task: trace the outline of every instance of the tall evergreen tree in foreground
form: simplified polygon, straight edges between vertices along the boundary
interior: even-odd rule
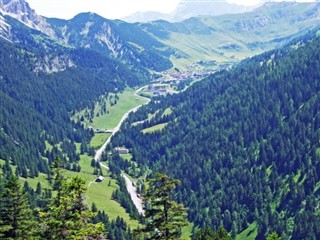
[[[58,158],[56,158],[54,167],[56,167],[55,172],[56,173],[54,185],[56,189],[57,193],[56,197],[52,199],[48,209],[43,212],[40,212],[40,217],[42,221],[43,237],[45,239],[105,239],[103,235],[104,227],[102,223],[92,223],[92,219],[96,214],[88,210],[88,208],[84,202],[84,196],[86,189],[84,180],[77,176],[69,179],[63,179]]]
[[[146,239],[180,239],[181,235],[181,227],[186,226],[187,224],[187,214],[186,210],[183,205],[176,202],[172,200],[172,193],[175,188],[181,182],[176,179],[172,179],[167,176],[163,174],[157,173],[155,178],[148,181],[147,185],[149,186],[144,197],[145,202],[146,206],[145,216],[146,220],[146,226],[139,232],[145,234],[144,237]]]
[[[84,203],[84,194],[86,189],[84,186],[84,181],[80,177],[76,176],[67,181],[63,181],[60,199],[54,199],[48,211],[40,214],[41,218],[43,219],[44,237],[51,239],[104,239],[103,234],[104,228],[102,223],[93,224],[89,221],[96,215],[93,212],[89,211]]]
[[[201,230],[198,231],[195,235],[193,239],[196,240],[232,240],[232,239],[229,235],[227,231],[221,226],[216,230],[218,231],[214,232],[211,228],[207,227],[205,229]]]
[[[28,203],[27,195],[23,192],[19,181],[17,177],[13,175],[9,175],[5,180],[3,186],[3,190],[0,195],[0,239],[36,239],[35,235],[36,223],[33,217],[32,212]]]

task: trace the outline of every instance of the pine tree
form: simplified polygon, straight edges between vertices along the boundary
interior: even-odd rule
[[[207,227],[205,229],[197,231],[194,237],[194,240],[212,240],[215,234],[213,230],[211,228]]]
[[[207,227],[203,230],[199,230],[196,234],[195,233],[194,240],[232,240],[228,233],[224,228],[220,226],[216,232],[214,232],[211,228]]]
[[[36,223],[34,220],[26,195],[22,190],[21,186],[17,177],[13,175],[9,175],[5,182],[3,187],[4,189],[0,196],[0,237],[6,239],[34,239],[36,234],[35,229]]]
[[[61,193],[54,198],[48,210],[40,213],[44,230],[43,234],[43,238],[56,239],[104,239],[103,235],[104,227],[102,223],[93,224],[89,222],[95,215],[93,212],[89,211],[84,203],[84,195],[86,188],[83,180],[77,176],[67,180],[62,180],[60,189],[56,189]]]
[[[42,187],[40,182],[38,182],[37,185],[36,190],[36,194],[41,195],[42,191]]]
[[[145,216],[146,220],[146,226],[140,231],[146,233],[146,239],[180,239],[181,235],[181,227],[186,226],[187,222],[186,216],[187,216],[186,210],[183,205],[176,202],[172,200],[172,193],[175,188],[181,181],[175,179],[171,179],[164,174],[157,173],[155,179],[150,179],[148,184],[149,186],[144,197],[145,202],[146,206]]]
[[[276,232],[272,232],[271,234],[267,236],[266,240],[281,240],[281,236],[280,238],[279,236]]]

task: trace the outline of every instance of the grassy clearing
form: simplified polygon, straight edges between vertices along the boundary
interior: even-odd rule
[[[258,234],[258,231],[257,224],[258,223],[254,222],[253,223],[249,225],[247,229],[246,229],[236,236],[235,240],[254,240]]]
[[[46,150],[49,151],[51,151],[53,147],[51,144],[46,141],[45,142]]]
[[[297,173],[294,177],[293,179],[296,184],[299,180],[301,176],[301,173],[300,168],[297,172]]]
[[[166,108],[161,117],[165,117],[164,116],[172,114],[172,109],[173,108],[170,107]],[[158,109],[156,112],[152,114],[148,114],[148,118],[147,120],[149,121],[153,119],[159,111]]]
[[[266,170],[266,173],[268,180],[272,172],[272,165],[270,165]]]
[[[143,123],[143,122],[150,121],[154,118],[159,111],[156,111],[156,112],[152,114],[148,114],[148,118],[142,121],[135,122],[130,125],[134,127],[136,126]],[[167,116],[171,114],[172,114],[173,111],[171,107],[170,107],[166,109],[165,110],[162,115],[161,117]]]
[[[152,113],[148,113],[148,119],[147,120],[149,121],[153,119],[159,111],[158,109],[156,112],[151,114]]]
[[[25,181],[27,181],[30,187],[36,190],[36,185],[37,187],[38,182],[40,182],[43,189],[46,188],[50,188],[47,178],[47,175],[42,173],[40,173],[38,177],[34,178],[30,178],[26,179],[22,177],[19,178],[20,181],[22,185],[23,185]],[[4,165],[5,164],[5,160],[0,159],[0,165]],[[12,171],[15,172],[16,166],[11,165]],[[1,168],[0,171],[2,172]]]
[[[121,158],[125,159],[126,160],[131,161],[133,157],[132,154],[128,153],[129,154],[121,154]]]
[[[172,113],[173,112],[171,107],[167,107],[169,108],[166,108],[162,115],[162,117],[165,116],[171,115]]]
[[[175,67],[179,68],[181,70],[188,70],[189,67],[196,62],[203,61],[208,61],[215,60],[219,63],[224,63],[232,61],[237,61],[251,55],[247,49],[245,45],[241,44],[242,50],[241,52],[230,51],[223,49],[219,49],[219,46],[227,42],[234,42],[234,40],[231,36],[229,37],[224,34],[218,34],[216,31],[214,36],[210,35],[205,36],[195,34],[187,35],[179,33],[172,33],[169,40],[163,41],[167,44],[175,48],[179,49],[183,49],[182,53],[185,57],[181,58],[177,58],[173,57],[171,59]],[[231,58],[235,54],[237,59]],[[203,67],[197,66],[200,70]],[[213,66],[210,68],[215,68],[218,66]],[[176,41],[177,38],[180,41]],[[198,44],[193,44],[196,42]],[[240,42],[235,42],[238,44]]]
[[[78,176],[84,180],[87,187],[86,198],[86,202],[90,208],[94,201],[98,209],[104,211],[109,215],[110,219],[115,219],[119,216],[123,218],[134,230],[138,225],[138,221],[132,220],[126,212],[124,208],[122,208],[118,202],[112,200],[111,196],[113,191],[118,188],[116,181],[110,177],[108,171],[102,168],[105,179],[99,183],[94,182],[96,177],[93,173],[93,169],[91,166],[91,157],[85,155],[81,155],[80,165],[81,167],[81,172],[64,171],[63,175],[67,177]]]
[[[142,132],[143,134],[150,133],[154,132],[159,131],[165,128],[168,123],[164,123],[160,124],[153,126],[149,128],[143,129]]]
[[[109,215],[110,219],[115,219],[119,216],[123,218],[130,226],[133,229],[137,228],[139,221],[131,219],[129,215],[125,211],[125,209],[121,207],[119,203],[113,200],[112,200],[111,196],[113,191],[118,188],[116,181],[110,177],[108,171],[103,168],[103,173],[105,177],[105,180],[99,183],[94,182],[96,177],[93,173],[93,169],[91,166],[91,159],[93,158],[86,155],[81,155],[80,164],[81,168],[81,172],[74,172],[66,170],[63,170],[63,175],[67,178],[75,176],[79,176],[84,180],[87,187],[86,198],[85,200],[90,208],[94,201],[98,209],[104,211]],[[29,186],[35,190],[39,181],[43,189],[46,188],[51,188],[47,180],[47,175],[40,173],[38,177],[31,179],[32,178],[25,179],[20,177],[21,184],[23,185],[26,180],[29,184]],[[5,164],[5,161],[0,159],[0,165]],[[13,172],[16,167],[11,165]]]
[[[134,220],[132,220],[122,207],[121,207],[119,203],[111,199],[112,192],[116,190],[118,186],[114,180],[107,176],[106,176],[104,181],[100,183],[96,183],[94,182],[90,184],[90,187],[88,187],[86,200],[89,206],[91,206],[94,201],[97,207],[97,208],[104,211],[109,215],[110,219],[115,219],[119,216],[123,218],[130,226],[132,229],[137,228],[138,224],[138,221]]]
[[[95,128],[106,129],[112,129],[116,127],[125,113],[131,109],[137,106],[147,102],[147,100],[136,96],[134,94],[135,90],[131,89],[126,89],[122,94],[118,94],[119,98],[119,99],[115,105],[108,108],[109,113],[104,115],[100,115],[99,117],[94,117],[93,120],[93,124],[92,124]]]
[[[40,173],[38,177],[32,179],[32,178],[25,179],[25,178],[20,177],[20,180],[24,183],[26,181],[28,182],[29,186],[35,190],[36,190],[36,187],[39,181],[41,184],[42,189],[46,188],[48,189],[52,188],[51,187],[48,182],[47,175],[45,174]]]
[[[101,147],[104,143],[111,135],[111,133],[95,133],[93,138],[91,139],[90,144],[92,147],[97,148]]]
[[[147,102],[146,99],[135,95],[135,89],[128,88],[122,92],[117,94],[118,98],[119,98],[114,105],[111,105],[110,98],[112,98],[111,102],[115,102],[115,94],[110,93],[108,98],[104,98],[100,101],[95,103],[94,113],[93,118],[91,123],[85,114],[91,111],[88,109],[84,109],[76,113],[72,118],[77,121],[83,117],[83,123],[88,127],[90,126],[94,128],[103,129],[111,129],[115,128],[120,121],[122,117],[126,112],[135,107],[142,104]],[[101,102],[102,101],[105,106],[107,111],[105,114],[101,114]]]

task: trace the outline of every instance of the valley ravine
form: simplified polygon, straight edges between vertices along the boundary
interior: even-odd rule
[[[100,161],[101,156],[102,154],[105,150],[107,146],[110,142],[112,137],[119,131],[121,126],[130,113],[136,111],[142,106],[149,103],[151,99],[144,97],[138,95],[138,93],[145,87],[142,87],[135,91],[134,96],[143,99],[147,99],[148,101],[126,112],[121,119],[117,126],[113,129],[112,133],[108,139],[105,142],[96,152],[94,157],[95,161]],[[127,190],[135,206],[139,213],[143,215],[144,214],[143,205],[142,199],[141,199],[137,196],[137,192],[135,186],[134,188],[133,183],[126,175],[122,174],[125,180]],[[102,167],[108,170],[108,166],[100,162],[99,162],[101,167]]]

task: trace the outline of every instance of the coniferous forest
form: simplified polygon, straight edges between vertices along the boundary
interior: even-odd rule
[[[108,20],[94,13],[82,13],[69,20],[37,16],[24,0],[0,0],[0,239],[108,239],[112,240],[181,239],[186,235],[193,240],[242,240],[249,236],[259,240],[320,240],[320,28],[318,24],[320,3],[304,4],[302,11],[296,3],[285,3],[277,10],[272,3],[247,16],[239,14],[232,22],[227,15],[216,19],[208,17],[192,18],[180,23],[170,23],[163,20],[147,23],[129,23],[119,20]],[[118,130],[90,125],[95,117],[109,114],[109,109],[119,101],[118,93],[126,92],[128,87],[136,104],[143,99],[137,93],[150,98],[150,102],[131,112]],[[92,197],[88,205],[86,192],[91,183],[106,188],[96,180],[108,178],[108,195],[95,195],[100,204],[110,201],[121,210],[108,213],[98,208]],[[133,198],[125,174],[134,189],[132,194],[143,203],[143,215]],[[111,134],[112,138],[104,152],[96,158],[101,146]],[[211,46],[205,41],[213,36],[214,45],[223,42],[220,46]],[[228,35],[236,42],[228,44],[222,35]],[[95,133],[106,134],[93,144]],[[85,179],[78,176],[79,172],[91,175]],[[241,61],[245,56],[265,52]],[[210,54],[199,61],[194,60],[201,55]],[[191,65],[185,69],[180,68],[185,62]],[[277,29],[275,21],[279,21],[279,34],[275,33]],[[180,80],[172,84],[170,77],[176,78]],[[95,115],[96,105],[103,106]],[[91,165],[82,172],[86,161]],[[125,217],[117,215],[122,209]],[[119,149],[128,152],[124,157]],[[250,231],[246,237],[240,234]],[[291,23],[297,28],[290,28]],[[23,15],[26,20],[18,18]]]
[[[269,232],[276,231],[284,239],[319,239],[320,233],[319,201],[320,197],[320,114],[320,38],[313,32],[303,38],[293,42],[285,48],[272,51],[244,61],[234,68],[220,72],[199,83],[195,84],[183,93],[169,97],[159,98],[133,115],[113,140],[114,145],[124,145],[132,150],[134,160],[141,165],[147,165],[155,172],[164,172],[181,181],[181,185],[177,189],[176,200],[183,203],[188,209],[188,219],[201,228],[210,227],[216,230],[221,224],[234,236],[251,224],[258,224],[258,239],[264,239]],[[164,129],[151,133],[143,133],[142,129],[164,122],[168,123]],[[148,113],[156,113],[152,121],[142,121],[148,119]],[[167,116],[163,114],[168,107],[173,112]],[[141,124],[131,124],[142,120]]]
[[[18,175],[31,178],[38,176],[39,172],[48,173],[49,166],[53,161],[55,156],[59,155],[66,166],[76,162],[80,159],[77,155],[74,142],[86,144],[94,134],[90,131],[85,130],[82,125],[70,120],[72,113],[87,106],[91,106],[98,97],[109,92],[122,91],[126,83],[130,86],[138,84],[143,78],[138,79],[136,75],[112,60],[102,56],[95,52],[83,49],[74,50],[71,54],[80,67],[70,68],[65,71],[51,74],[35,73],[30,70],[33,66],[31,57],[27,54],[23,48],[9,44],[0,39],[1,46],[0,51],[0,103],[1,113],[0,122],[1,126],[0,133],[0,159],[11,159],[12,163],[17,166]],[[62,150],[54,147],[50,152],[46,150],[46,141],[53,146],[63,141]],[[43,161],[41,157],[47,157],[49,162]],[[118,67],[118,72],[113,70]]]
[[[17,176],[14,175],[9,165],[5,170],[3,176],[0,176],[1,183],[0,190],[0,239],[109,239],[114,240],[119,239],[132,239],[132,234],[130,228],[124,220],[119,217],[114,220],[110,220],[108,214],[97,209],[93,202],[91,209],[86,205],[85,198],[85,193],[87,189],[84,180],[77,176],[67,179],[63,175],[62,163],[58,157],[53,161],[50,169],[52,178],[48,179],[51,188],[42,188],[41,183],[38,183],[36,190],[32,189],[27,182],[22,186]]]

